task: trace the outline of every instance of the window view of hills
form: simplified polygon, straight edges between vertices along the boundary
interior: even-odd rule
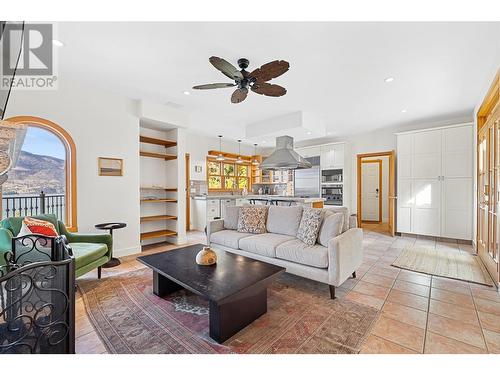
[[[3,196],[22,195],[38,195],[42,191],[47,194],[59,194],[64,193],[65,183],[65,160],[50,156],[34,154],[26,151],[21,151],[16,166],[8,172],[8,179],[3,186]]]

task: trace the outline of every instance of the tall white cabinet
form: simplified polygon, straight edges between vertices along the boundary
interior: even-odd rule
[[[472,240],[473,184],[473,136],[472,123],[397,134],[397,231],[400,232],[467,240]]]

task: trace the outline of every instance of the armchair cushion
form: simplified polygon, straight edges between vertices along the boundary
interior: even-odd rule
[[[73,251],[75,258],[75,263],[76,269],[80,268],[97,260],[104,256],[108,253],[108,249],[106,245],[102,243],[96,243],[73,242],[69,244]]]
[[[3,228],[10,230],[13,235],[16,237],[21,229],[24,217],[13,217],[5,219],[1,222]],[[46,221],[54,225],[56,229],[59,227],[57,217],[53,214],[44,214],[40,215],[32,216],[32,218],[41,220]],[[10,250],[10,245],[9,248]]]

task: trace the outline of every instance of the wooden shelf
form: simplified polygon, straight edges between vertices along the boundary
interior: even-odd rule
[[[151,157],[158,158],[166,160],[173,160],[177,159],[177,155],[171,154],[165,154],[161,153],[144,151],[140,151],[140,156]]]
[[[142,202],[149,203],[160,203],[164,202],[177,203],[177,199],[165,198],[160,198],[156,199],[143,199],[139,200]]]
[[[141,241],[148,239],[151,239],[161,237],[166,237],[173,236],[177,235],[177,232],[169,230],[159,230],[157,231],[147,232],[141,233],[140,238]]]
[[[160,190],[168,192],[177,192],[178,189],[176,188],[157,187],[140,187],[141,190]]]
[[[177,142],[169,140],[166,140],[155,138],[143,136],[140,136],[139,139],[140,142],[145,143],[159,145],[163,146],[167,148],[169,147],[173,147],[177,145]]]
[[[156,215],[154,216],[145,216],[140,218],[140,222],[150,222],[168,220],[177,220],[177,216],[169,215]]]

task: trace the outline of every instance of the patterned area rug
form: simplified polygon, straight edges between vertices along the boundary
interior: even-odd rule
[[[268,312],[221,345],[212,340],[208,334],[208,302],[190,292],[182,290],[162,299],[152,293],[152,270],[144,269],[101,280],[81,281],[79,286],[89,318],[110,353],[297,353],[358,353],[362,344],[378,314],[375,309],[339,298],[331,301],[327,285],[286,274],[280,276],[268,290]]]
[[[412,247],[404,249],[392,265],[396,267],[433,275],[454,279],[462,280],[490,286],[494,285],[492,280],[479,257],[468,253],[460,252],[454,249],[437,249],[429,247],[421,246],[419,247]]]

